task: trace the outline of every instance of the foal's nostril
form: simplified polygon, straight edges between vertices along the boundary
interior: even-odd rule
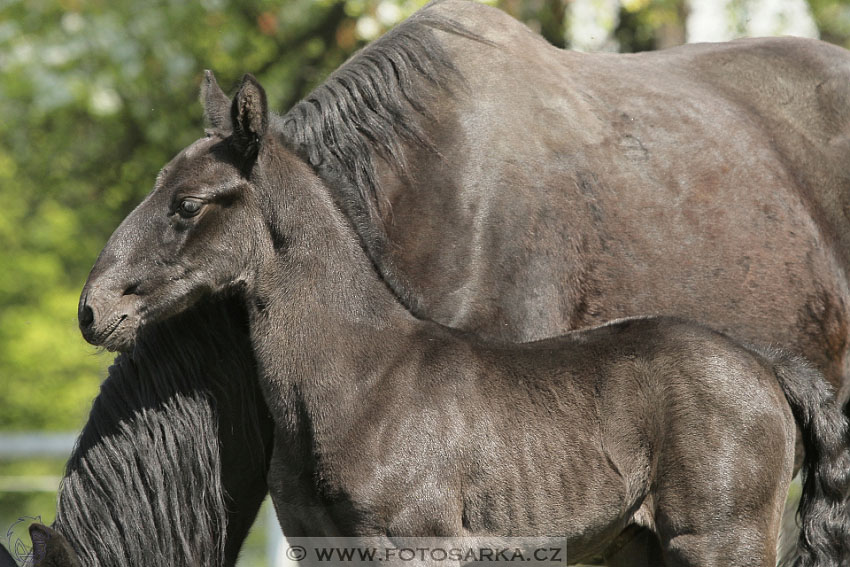
[[[85,329],[89,328],[92,324],[94,320],[94,314],[92,308],[85,304],[81,309],[78,316],[80,326]]]

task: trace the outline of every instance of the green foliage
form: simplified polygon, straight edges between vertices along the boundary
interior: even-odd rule
[[[559,47],[566,47],[565,23],[567,3],[562,0],[503,0],[499,2],[487,2],[491,4],[497,4],[502,9],[523,22],[533,30],[543,36],[551,43]]]
[[[0,464],[0,544],[6,544],[7,530],[22,516],[39,516],[46,524],[54,520],[59,483],[65,464],[60,460],[25,460]],[[26,533],[20,530],[17,537],[21,537]],[[42,490],[35,491],[35,487]]]
[[[623,52],[635,52],[655,49],[682,42],[684,31],[684,3],[680,0],[622,0],[620,15],[620,23],[614,33]]]
[[[822,39],[841,45],[846,48],[850,48],[850,3],[846,0],[809,0],[810,5]]]

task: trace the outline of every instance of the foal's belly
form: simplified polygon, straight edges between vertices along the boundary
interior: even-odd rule
[[[495,381],[491,375],[488,389],[467,388],[449,380],[444,393],[439,382],[432,382],[419,403],[419,411],[411,413],[409,403],[387,403],[381,418],[358,424],[357,435],[346,436],[335,446],[323,446],[318,472],[301,470],[302,459],[292,458],[292,450],[278,434],[268,484],[286,536],[344,536],[455,537],[459,536],[566,537],[570,560],[603,551],[627,525],[635,506],[635,495],[627,490],[624,470],[615,470],[611,455],[605,452],[600,429],[584,396],[578,393],[549,400],[558,386],[531,401],[515,395],[504,399],[494,396]]]
[[[463,496],[464,532],[471,535],[547,536],[566,537],[568,559],[572,562],[604,551],[626,527],[634,503],[630,502],[622,477],[612,468],[597,444],[580,445],[565,436],[560,446],[518,447],[498,465],[479,472],[478,482],[467,484]],[[571,446],[566,447],[568,438]]]
[[[565,537],[570,561],[601,553],[615,540],[629,521],[630,506],[623,481],[594,443],[579,448],[564,436],[558,446],[535,446],[531,442],[520,448],[490,450],[461,459],[463,471],[458,471],[458,462],[451,458],[441,462],[436,457],[409,467],[392,467],[392,463],[374,463],[374,454],[364,448],[349,453],[367,455],[362,462],[349,462],[345,468],[353,475],[347,478],[337,477],[336,489],[346,498],[328,502],[315,488],[292,477],[286,485],[271,481],[272,493],[285,534],[289,536],[307,536],[490,537]]]

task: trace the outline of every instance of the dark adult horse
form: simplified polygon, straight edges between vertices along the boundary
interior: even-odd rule
[[[847,52],[818,42],[785,39],[688,46],[663,52],[627,56],[578,54],[556,50],[501,12],[473,4],[449,2],[433,5],[363,51],[284,117],[283,135],[326,180],[354,223],[371,258],[401,298],[415,311],[443,323],[507,341],[533,339],[627,315],[668,312],[700,319],[745,340],[783,344],[815,361],[833,383],[843,383],[847,370],[848,179],[847,174]],[[219,120],[224,95],[209,88],[209,117]],[[82,309],[84,327],[98,324]]]
[[[140,329],[188,309],[205,296],[234,292],[246,308],[262,391],[276,424],[269,485],[285,533],[298,536],[485,538],[489,537],[563,535],[573,562],[603,554],[610,565],[625,565],[634,557],[620,554],[637,526],[657,535],[663,564],[672,567],[773,567],[783,506],[794,467],[795,420],[803,435],[800,567],[837,567],[850,561],[850,454],[848,424],[823,377],[804,362],[781,352],[749,349],[707,328],[667,317],[633,318],[543,341],[520,345],[495,343],[412,316],[382,280],[326,184],[292,151],[269,118],[264,90],[247,75],[232,103],[231,119],[183,151],[162,170],[153,192],[117,228],[92,270],[81,308],[99,307],[87,338],[105,348],[130,347]]]
[[[503,13],[479,4],[449,1],[430,6],[358,55],[282,119],[282,136],[334,188],[384,277],[417,314],[484,336],[513,341],[533,340],[620,317],[652,313],[686,315],[750,341],[785,345],[814,361],[834,384],[847,385],[850,238],[850,53],[840,48],[807,39],[766,39],[699,45],[633,55],[586,54],[557,50]]]

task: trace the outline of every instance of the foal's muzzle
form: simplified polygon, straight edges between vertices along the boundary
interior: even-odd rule
[[[86,341],[96,346],[103,346],[110,350],[123,350],[130,347],[135,336],[137,316],[137,303],[138,297],[135,293],[136,285],[125,286],[123,292],[119,293],[90,282],[84,287],[78,308],[78,321],[81,332]]]

